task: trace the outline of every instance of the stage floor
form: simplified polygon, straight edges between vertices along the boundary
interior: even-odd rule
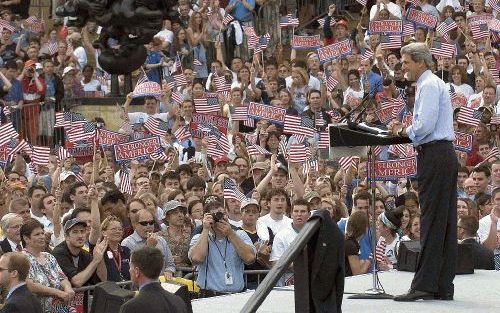
[[[500,312],[500,272],[476,270],[474,275],[460,275],[455,278],[455,301],[419,301],[415,303],[403,303],[390,300],[360,300],[348,299],[349,294],[363,292],[372,286],[372,275],[364,275],[347,278],[342,309],[346,312],[409,313],[458,313],[469,312],[479,313]],[[239,312],[251,295],[252,291],[239,294],[192,301],[193,313],[213,312],[220,313],[232,313]],[[294,311],[293,288],[280,288],[272,291],[257,312],[268,313],[289,313]],[[394,295],[405,293],[409,287],[414,273],[402,272],[387,272],[379,274],[380,280],[387,293]]]

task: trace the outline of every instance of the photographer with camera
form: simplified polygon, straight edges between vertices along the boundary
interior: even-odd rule
[[[197,266],[198,272],[197,283],[202,289],[200,293],[201,297],[209,297],[224,294],[244,291],[244,265],[253,263],[255,260],[256,250],[251,240],[245,231],[241,230],[233,230],[224,211],[224,207],[221,202],[215,201],[206,205],[203,221],[203,229],[201,234],[194,235],[191,241],[188,256],[193,264]]]

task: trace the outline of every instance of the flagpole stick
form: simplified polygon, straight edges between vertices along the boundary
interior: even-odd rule
[[[152,171],[153,173],[156,163],[156,158],[153,162],[153,165],[149,173],[148,178],[151,179]]]
[[[96,140],[94,140],[93,145],[93,169],[90,183],[92,184],[90,185],[94,185],[95,181],[96,157],[96,149],[97,151],[96,144]]]

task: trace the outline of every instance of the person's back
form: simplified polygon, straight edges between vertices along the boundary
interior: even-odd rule
[[[159,282],[151,282],[142,287],[136,297],[122,305],[120,312],[124,313],[127,312],[167,313],[187,312],[185,308],[185,304],[180,297],[172,294],[164,289]]]
[[[137,296],[123,304],[120,309],[120,313],[135,313],[139,312],[156,313],[187,313],[186,305],[181,298],[163,289],[158,280],[158,278],[162,271],[164,266],[164,262],[162,252],[158,249],[145,246],[132,252],[130,260],[130,267],[131,279],[135,286],[140,286]]]

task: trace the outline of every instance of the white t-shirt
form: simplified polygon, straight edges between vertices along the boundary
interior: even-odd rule
[[[128,113],[128,116],[130,124],[134,125],[135,124],[140,124],[145,123],[150,116],[161,120],[167,122],[169,117],[168,113],[158,113],[151,115],[148,114],[144,112],[131,112],[133,113]]]
[[[163,29],[163,30],[159,32],[154,36],[162,39],[162,40],[167,42],[171,44],[173,42],[174,38],[174,33],[171,31],[167,29]]]
[[[483,243],[487,238],[488,237],[491,226],[491,217],[488,215],[479,220],[479,227],[477,233],[481,243]],[[497,223],[497,231],[500,231],[500,223]]]
[[[403,241],[407,241],[411,239],[407,236],[403,236],[401,239],[398,234],[390,244],[386,242],[385,255],[388,259],[390,263],[394,265],[395,264],[397,263],[397,255],[399,248],[400,242]],[[377,246],[379,245],[382,240],[386,241],[384,237],[380,237],[378,241]]]
[[[321,90],[321,84],[318,78],[315,77],[311,75],[309,75],[309,80],[308,85],[309,89],[312,89]],[[285,78],[286,86],[289,90],[291,88],[293,80],[291,76]]]
[[[230,224],[235,227],[240,228],[241,228],[242,224],[243,224],[242,220],[238,221],[233,220],[229,219],[228,220],[229,224]]]
[[[84,91],[88,92],[97,91],[98,91],[98,87],[102,84],[97,80],[93,79],[88,83],[84,83],[83,79],[81,83],[82,84]]]
[[[81,46],[74,49],[73,54],[77,60],[79,64],[79,68],[82,69],[84,68],[87,63],[87,56],[85,50],[82,46]]]
[[[292,227],[291,222],[289,225],[281,229],[276,235],[274,239],[270,256],[270,261],[274,262],[280,259],[281,257],[290,246],[297,236],[298,234]],[[280,279],[277,284],[277,286],[285,286],[287,281],[294,275],[290,273],[285,273]]]
[[[470,85],[467,84],[457,85],[449,82],[450,90],[452,85],[456,93],[460,93],[462,94],[468,99],[474,94],[474,90],[473,89]]]
[[[386,4],[382,3],[381,5],[381,9],[382,9],[386,8],[391,14],[400,19],[402,18],[401,10],[399,6],[396,4],[392,2],[390,2]],[[377,10],[377,6],[375,3],[370,10],[370,20],[372,20],[375,16]]]
[[[269,227],[275,235],[282,229],[292,224],[292,219],[284,215],[281,220],[275,220],[268,214],[263,216],[258,219],[256,229],[257,227],[257,233],[259,237],[263,240],[269,240],[269,233],[267,228]]]

